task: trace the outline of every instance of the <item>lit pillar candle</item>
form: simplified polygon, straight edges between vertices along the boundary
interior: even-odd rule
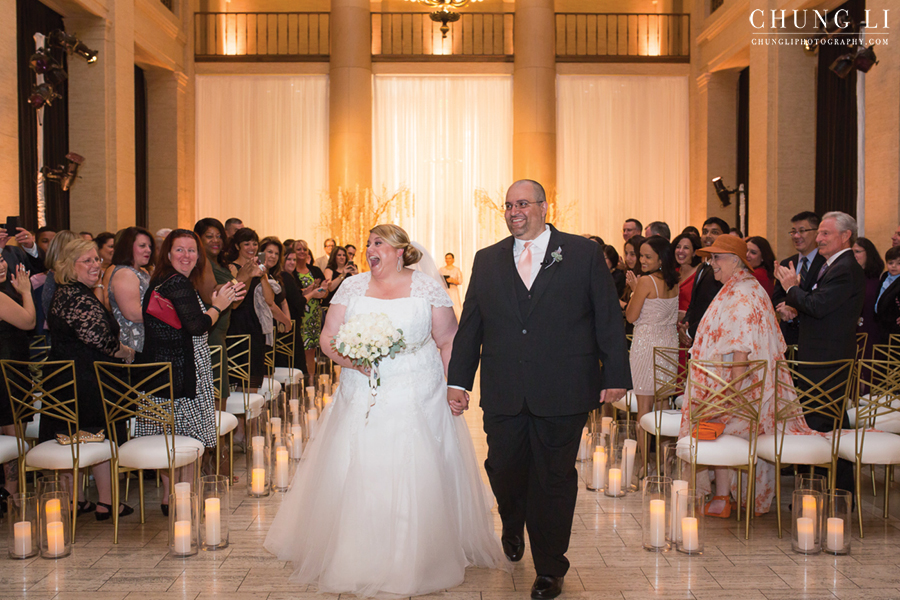
[[[265,494],[265,469],[261,468],[255,468],[252,470],[251,481],[251,490],[253,494],[260,495]]]
[[[802,517],[811,519],[815,525],[816,517],[816,498],[811,495],[803,495],[802,500]]]
[[[686,516],[687,512],[687,497],[683,495],[679,497],[678,492],[680,491],[685,492],[688,488],[688,482],[683,480],[674,480],[671,486],[671,526],[670,539],[674,542],[681,541],[681,531],[678,529],[682,522],[682,518]]]
[[[48,554],[52,556],[59,556],[65,553],[65,547],[63,523],[60,521],[48,521],[46,529],[47,529],[47,540]]]
[[[312,407],[316,394],[316,390],[315,386],[308,386],[305,388],[308,400],[307,405],[308,407]]]
[[[612,417],[602,417],[601,422],[601,433],[609,436],[610,432]]]
[[[622,474],[621,469],[615,468],[609,468],[608,474],[607,491],[609,495],[618,496],[621,492],[621,480]]]
[[[836,552],[841,552],[844,548],[844,521],[840,518],[827,518],[827,535],[826,546],[829,551]]]
[[[682,535],[681,546],[683,550],[690,552],[699,551],[699,542],[698,519],[694,517],[681,517],[681,531]]]
[[[49,500],[45,504],[45,522],[49,523],[61,521],[61,504],[59,499],[54,498]]]
[[[289,453],[285,447],[279,447],[276,451],[276,462],[275,471],[276,487],[281,488],[286,488],[289,484]]]
[[[191,487],[190,483],[184,482],[174,484],[174,488],[176,503],[176,520],[186,521],[190,521],[191,517],[191,500],[190,495]]]
[[[218,546],[221,542],[221,527],[220,498],[207,498],[205,501],[205,538],[207,546]]]
[[[599,447],[594,450],[592,461],[592,485],[596,491],[605,487],[605,476],[607,464],[607,458],[605,448]]]
[[[281,437],[281,418],[277,417],[272,417],[270,420],[272,433],[274,438],[274,442],[276,446],[280,445]]]
[[[798,546],[801,551],[808,551],[813,550],[815,546],[814,539],[814,523],[813,519],[805,517],[801,517],[797,519],[796,526],[797,526]]]
[[[299,407],[300,399],[290,399],[289,402],[293,425],[300,425],[300,411]]]
[[[303,441],[302,436],[302,427],[298,424],[292,426],[291,430],[292,434],[292,443],[291,450],[293,459],[300,459],[302,456],[302,445]]]
[[[307,427],[310,440],[315,436],[317,421],[318,413],[317,409],[313,408],[308,411],[307,416]]]
[[[22,557],[28,556],[32,551],[32,530],[30,521],[23,521],[14,523],[14,551],[15,555]]]
[[[335,379],[337,382],[340,378],[341,372],[341,366],[335,364],[334,369]]]
[[[180,554],[189,554],[191,551],[191,521],[176,521],[174,525],[174,535],[173,548],[175,553]]]
[[[649,528],[650,545],[657,548],[665,546],[665,523],[666,501],[662,499],[654,499],[649,502],[650,521]]]
[[[636,440],[626,439],[623,443],[623,472],[624,478],[623,485],[627,487],[631,485],[637,444]]]
[[[327,406],[331,403],[332,399],[332,398],[331,394],[325,394],[323,398],[323,406]]]

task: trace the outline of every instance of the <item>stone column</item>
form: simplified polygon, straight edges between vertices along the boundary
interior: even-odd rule
[[[329,191],[335,198],[338,188],[367,188],[372,186],[372,79],[370,5],[369,0],[331,0],[331,48],[329,86]]]
[[[0,61],[4,66],[0,71],[0,214],[6,216],[19,215],[19,171],[18,114],[17,43],[16,0],[0,0],[0,13],[6,16],[0,20]]]
[[[759,235],[767,238],[777,256],[785,256],[794,249],[787,233],[790,228],[790,217],[803,210],[815,210],[816,58],[804,52],[796,46],[775,46],[750,44],[750,84],[749,165],[750,179],[748,187],[749,228],[753,235]],[[775,0],[751,1],[751,9],[761,8],[767,13],[776,5]]]
[[[135,224],[134,83],[134,3],[127,0],[109,0],[107,17],[71,17],[66,19],[66,29],[77,36],[91,48],[99,51],[98,62],[89,64],[77,57],[69,58],[69,150],[84,156],[86,160],[79,172],[80,178],[70,193],[70,226],[74,231],[85,230],[95,233],[104,230],[114,231]]]
[[[513,175],[516,180],[526,178],[539,181],[550,195],[556,190],[556,81],[554,0],[515,0],[514,56],[514,108]]]
[[[900,101],[900,71],[896,68],[900,59],[900,39],[892,22],[890,30],[884,29],[884,10],[890,8],[895,9],[888,14],[896,21],[896,5],[895,0],[867,0],[866,6],[874,24],[882,28],[870,31],[891,31],[891,36],[876,36],[885,39],[889,38],[890,44],[875,45],[875,51],[880,63],[872,68],[866,75],[859,75],[865,78],[865,169],[865,235],[882,251],[891,245],[891,235],[900,223]]]
[[[179,72],[146,69],[145,73],[148,99],[148,185],[149,229],[154,232],[161,228],[192,227],[193,202],[189,202],[184,190],[187,156],[185,138],[187,76]]]

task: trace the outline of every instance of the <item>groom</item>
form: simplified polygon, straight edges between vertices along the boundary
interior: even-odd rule
[[[459,328],[454,341],[448,376],[448,402],[455,415],[466,409],[480,360],[481,364],[481,402],[489,452],[484,465],[497,501],[503,527],[501,542],[509,560],[520,561],[524,552],[524,530],[527,526],[537,577],[530,592],[533,599],[554,598],[560,594],[569,563],[566,557],[577,495],[576,457],[587,414],[604,402],[612,402],[622,397],[631,384],[622,313],[615,292],[615,287],[600,246],[587,238],[559,232],[545,223],[548,208],[543,187],[533,180],[519,180],[507,190],[504,217],[512,236],[476,254]]]

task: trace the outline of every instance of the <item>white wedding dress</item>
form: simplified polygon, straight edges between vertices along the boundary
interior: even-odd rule
[[[494,530],[490,509],[493,501],[480,477],[472,442],[464,420],[449,413],[441,356],[431,334],[432,306],[453,307],[450,299],[437,281],[414,271],[410,298],[388,300],[366,297],[371,274],[362,274],[346,280],[330,303],[346,305],[346,319],[358,314],[385,313],[402,332],[408,348],[396,357],[380,362],[381,384],[373,400],[366,375],[344,368],[336,395],[320,421],[318,431],[308,447],[266,539],[265,547],[280,559],[293,562],[293,581],[317,586],[319,592],[352,593],[368,597],[377,593],[405,596],[425,594],[462,584],[466,566],[510,569]]]

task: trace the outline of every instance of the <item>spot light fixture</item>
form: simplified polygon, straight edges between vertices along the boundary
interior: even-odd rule
[[[91,64],[96,62],[98,57],[98,51],[92,50],[83,42],[73,35],[61,30],[53,30],[49,36],[49,42],[51,46],[57,47],[63,49],[71,55],[76,54],[84,59],[87,63]]]
[[[460,20],[460,15],[454,11],[462,8],[466,6],[471,2],[480,2],[483,0],[406,0],[408,1],[415,2],[437,9],[429,15],[432,21],[441,23],[440,30],[442,34],[442,38],[446,38],[449,28],[449,24]]]
[[[721,177],[714,177],[712,181],[715,191],[723,207],[728,207],[731,203],[730,196],[738,191],[737,189],[729,190],[722,181]]]
[[[866,74],[878,61],[874,51],[874,45],[868,46],[859,45],[852,48],[851,51],[838,57],[830,66],[829,69],[842,79],[845,78],[855,69]]]
[[[51,106],[53,101],[62,97],[61,95],[56,92],[51,84],[47,83],[42,83],[33,87],[31,94],[28,99],[29,104],[35,109],[39,109],[46,105],[47,106]]]
[[[84,161],[84,157],[75,153],[66,154],[67,164],[53,168],[45,166],[41,168],[41,172],[45,179],[57,182],[63,191],[68,191],[74,183],[77,176],[77,172],[79,168]]]

